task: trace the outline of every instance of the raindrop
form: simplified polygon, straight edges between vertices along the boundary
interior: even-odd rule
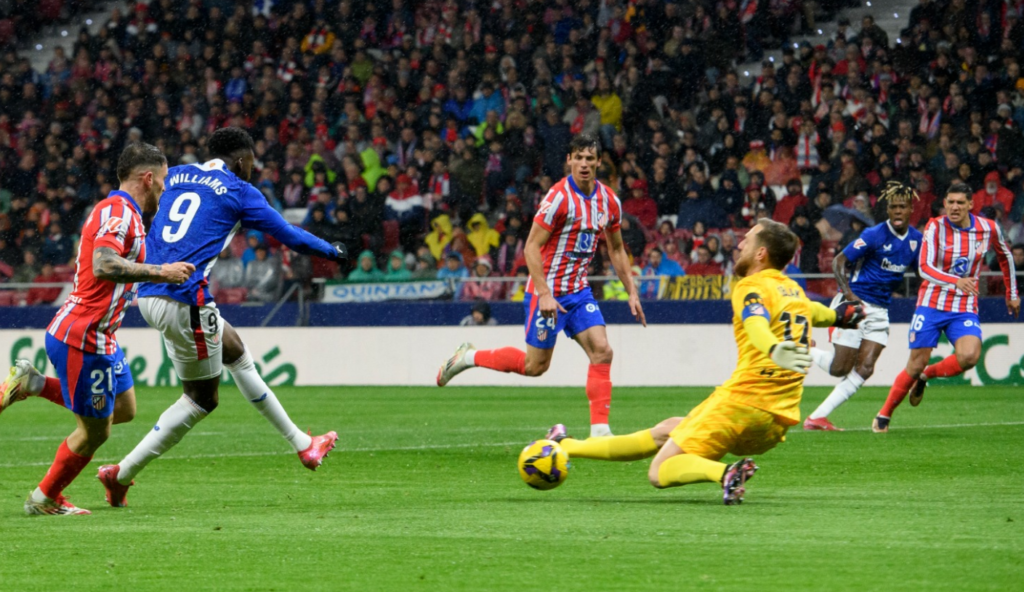
[[[894,13],[894,18],[898,19],[899,17],[898,13]]]
[[[774,57],[771,57],[770,55],[769,60],[770,62],[774,62]]]
[[[86,19],[86,21],[85,21],[87,25],[92,25],[93,23],[92,19]]]
[[[744,71],[744,76],[750,76],[750,75],[749,71]]]
[[[824,32],[820,29],[819,30],[818,28],[817,33],[820,37],[823,33]]]
[[[35,48],[37,51],[41,51],[43,48],[44,47],[40,44],[36,44]]]
[[[896,40],[897,44],[902,44],[902,42],[901,38],[897,38]]]
[[[68,33],[66,30],[62,30],[64,31],[61,31],[61,36],[63,37],[67,37]]]
[[[799,44],[798,43],[794,43],[793,45],[794,49],[798,49],[799,48]]]
[[[873,6],[872,5],[870,1],[866,2],[867,3],[865,4],[869,7]]]

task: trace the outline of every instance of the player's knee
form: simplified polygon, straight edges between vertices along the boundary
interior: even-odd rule
[[[592,364],[611,364],[613,360],[613,350],[609,344],[605,343],[602,347],[597,348],[591,353],[590,360]]]
[[[128,407],[114,411],[113,424],[122,424],[131,422],[135,418],[136,412],[135,407]]]
[[[648,473],[648,477],[650,484],[654,487],[658,489],[664,489],[665,487],[660,481],[659,477],[659,473],[660,465],[654,465],[652,464],[650,468]]]
[[[856,371],[859,376],[865,380],[869,378],[873,375],[875,367],[873,362],[864,362],[857,366]]]
[[[833,362],[829,369],[829,374],[833,377],[843,377],[847,375],[852,370],[852,365],[846,364],[840,364]]]
[[[957,352],[957,361],[961,368],[965,371],[970,369],[976,366],[980,358],[980,351],[972,350],[971,351]]]
[[[524,366],[524,375],[531,377],[537,377],[543,375],[548,369],[550,365],[550,361],[536,361],[528,359]]]

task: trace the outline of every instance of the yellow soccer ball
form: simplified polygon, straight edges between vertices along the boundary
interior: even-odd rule
[[[550,490],[560,485],[567,477],[570,466],[568,454],[555,441],[542,439],[532,442],[523,449],[518,460],[518,468],[520,476],[525,483],[534,489],[543,490]]]

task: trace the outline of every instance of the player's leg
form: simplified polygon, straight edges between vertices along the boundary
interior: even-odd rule
[[[885,402],[873,421],[872,430],[877,433],[883,433],[888,431],[888,427],[895,409],[900,405],[917,381],[915,377],[919,376],[926,366],[931,354],[933,347],[922,347],[912,349],[906,366],[896,377]]]
[[[602,324],[585,329],[573,338],[582,346],[590,361],[586,385],[586,393],[590,408],[591,436],[607,436],[612,434],[609,425],[610,405],[612,397],[612,383],[610,377],[610,370],[613,357],[613,351],[608,341],[606,327]]]
[[[664,420],[652,428],[631,434],[605,437],[591,437],[585,440],[578,440],[567,436],[561,423],[555,426],[548,432],[547,438],[559,442],[570,458],[582,458],[613,461],[631,461],[651,457],[667,442],[670,432],[685,418],[675,417]]]
[[[981,352],[981,333],[980,322],[976,314],[969,313],[951,315],[945,330],[948,340],[954,344],[954,353],[935,364],[927,366],[918,377],[917,381],[911,391],[909,400],[912,406],[918,406],[922,400],[927,381],[937,377],[942,378],[956,376],[974,367],[980,358]]]
[[[224,354],[225,366],[231,374],[240,392],[250,403],[281,435],[299,455],[302,462],[308,469],[315,470],[334,447],[338,436],[334,431],[319,436],[313,437],[299,429],[290,418],[273,391],[261,377],[249,352],[232,326],[224,320]]]
[[[612,390],[610,371],[613,358],[613,351],[609,343],[604,319],[599,307],[589,288],[565,300],[564,304],[568,314],[564,315],[565,333],[579,343],[590,360],[586,385],[586,393],[590,406],[591,428],[591,436],[610,436],[609,419]]]
[[[826,419],[836,409],[856,393],[873,374],[875,365],[886,345],[877,342],[864,339],[861,343],[860,347],[856,352],[855,365],[833,389],[826,399],[810,414],[804,424],[804,429],[810,429],[839,430]]]
[[[66,407],[59,379],[47,377],[38,371],[28,360],[18,359],[10,369],[7,379],[0,386],[0,413],[10,406],[31,396],[43,398],[61,407]]]
[[[63,491],[89,463],[97,449],[108,439],[112,422],[116,395],[120,390],[114,371],[114,356],[87,353],[71,347],[47,335],[46,350],[58,374],[66,405],[75,415],[77,427],[61,444],[45,477],[25,501],[24,508],[29,515],[54,515],[89,514],[88,510],[77,508],[64,499]],[[135,397],[130,382],[121,394],[131,397]]]
[[[148,324],[160,332],[167,352],[182,383],[183,395],[161,414],[153,428],[117,465],[100,466],[98,477],[107,490],[108,503],[116,507],[123,506],[125,493],[136,475],[151,462],[175,446],[190,430],[215,409],[218,403],[218,388],[221,370],[219,339],[217,329],[209,325],[205,328],[213,332],[214,340],[200,325],[198,333],[193,327],[191,307],[168,298],[157,297],[140,299],[139,308]],[[200,357],[200,346],[204,353]]]

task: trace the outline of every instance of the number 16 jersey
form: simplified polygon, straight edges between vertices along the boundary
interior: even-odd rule
[[[202,306],[213,301],[208,288],[207,278],[221,252],[241,227],[266,232],[297,252],[329,258],[334,256],[335,250],[330,244],[290,224],[271,207],[262,193],[227,169],[223,161],[215,159],[202,164],[192,164],[174,167],[169,170],[166,187],[146,240],[147,263],[158,264],[181,262],[193,263],[197,271],[182,285],[145,283],[139,289],[139,297],[165,296],[190,305]]]

